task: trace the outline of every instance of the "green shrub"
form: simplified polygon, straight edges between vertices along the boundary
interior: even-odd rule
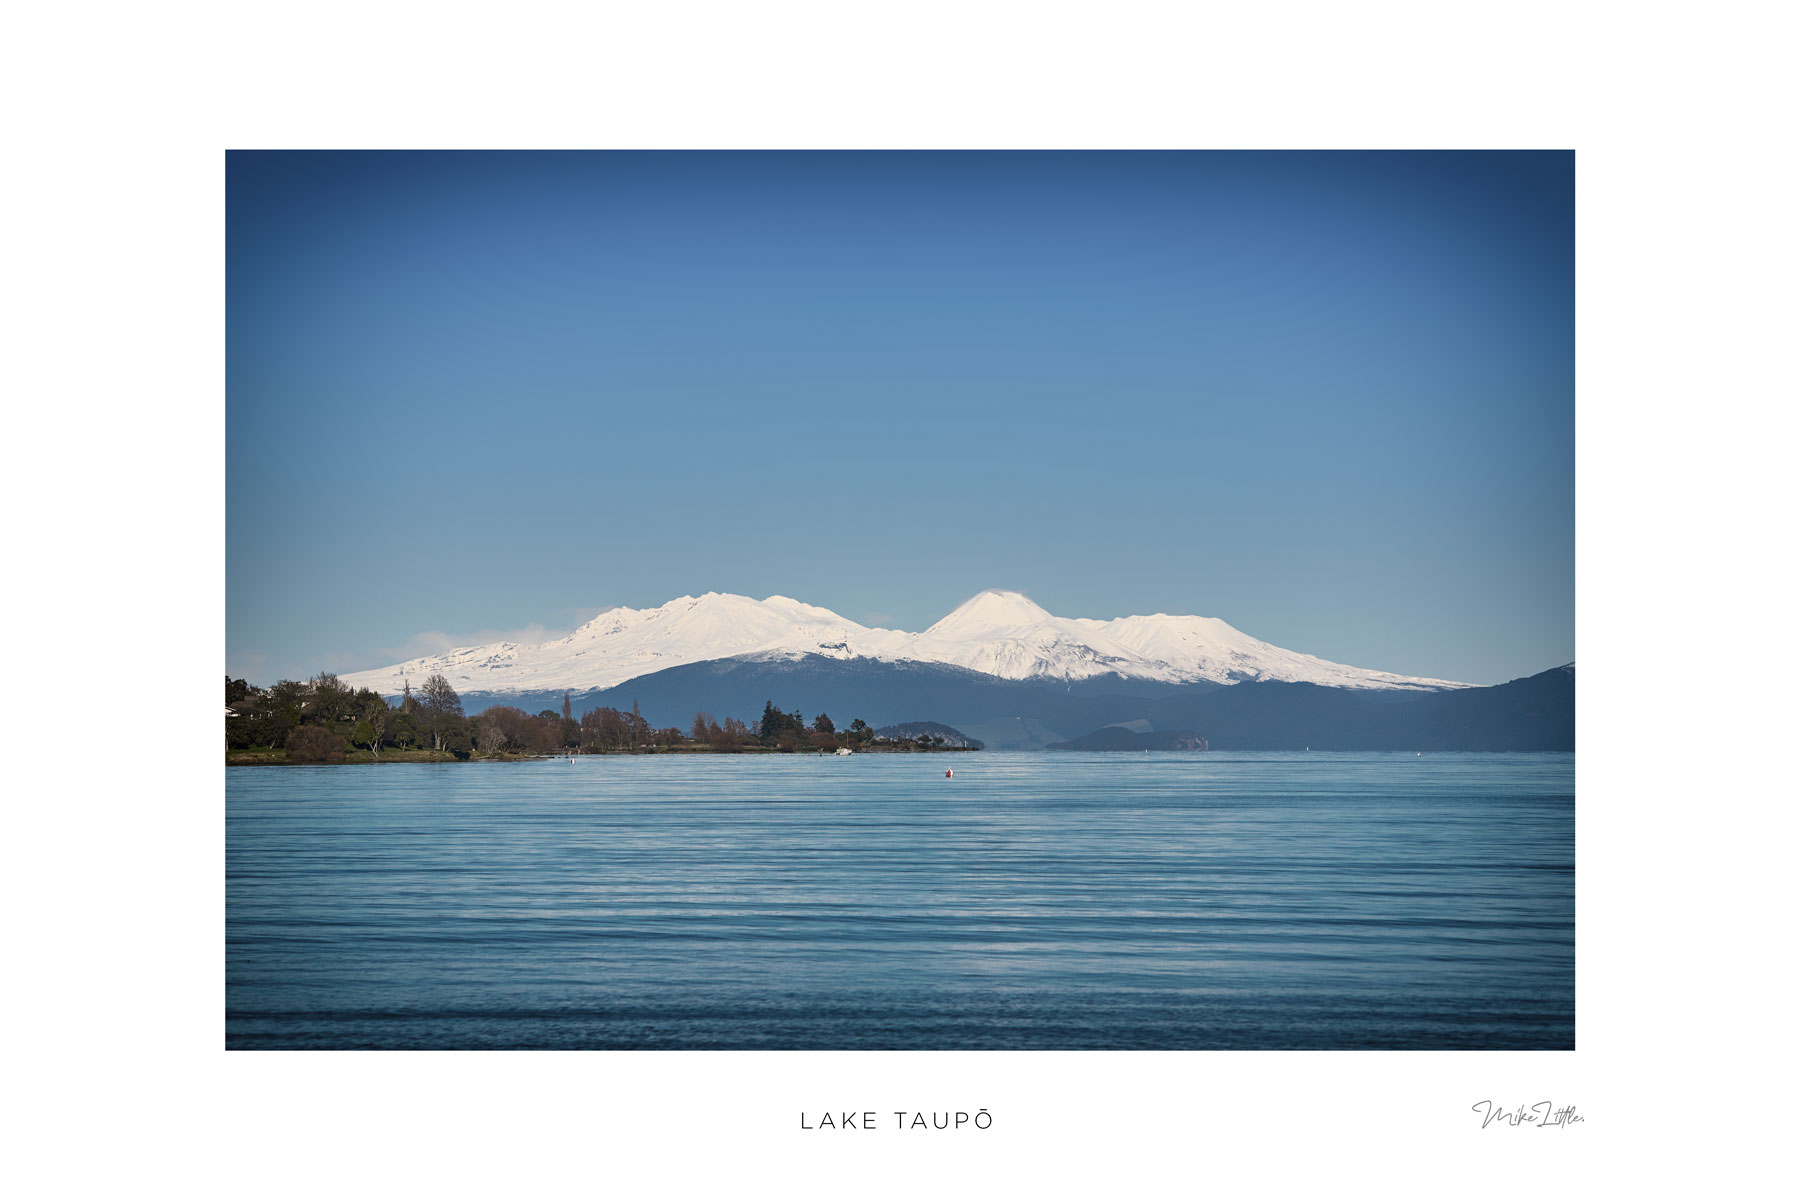
[[[318,726],[299,726],[288,735],[286,743],[290,761],[297,763],[342,763],[346,761],[347,743],[342,736]]]

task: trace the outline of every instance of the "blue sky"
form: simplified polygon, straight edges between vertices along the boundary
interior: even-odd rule
[[[1159,611],[1214,615],[1275,644],[1361,666],[1486,684],[1574,659],[1573,155],[1569,153],[344,153],[238,153],[227,158],[227,672],[257,682],[372,666],[470,641],[555,635],[615,603],[643,607],[706,590],[790,595],[868,623],[919,630],[983,587],[1018,588],[1058,615],[1104,617]]]

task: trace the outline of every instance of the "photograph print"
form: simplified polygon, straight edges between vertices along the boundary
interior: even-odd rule
[[[1574,155],[1571,151],[487,152],[233,150],[226,155],[225,1047],[234,1050],[1571,1050],[1575,1049]]]

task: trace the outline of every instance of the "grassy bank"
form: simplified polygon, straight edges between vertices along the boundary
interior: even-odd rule
[[[365,749],[352,749],[346,753],[345,763],[430,762],[459,762],[452,753],[423,749],[400,749],[384,748],[379,755]],[[253,748],[245,750],[226,750],[226,765],[294,765],[286,748]]]
[[[425,749],[404,750],[388,747],[377,754],[365,749],[353,749],[346,753],[344,765],[362,763],[537,761],[564,755],[474,755],[460,759],[451,753]],[[788,754],[800,757],[819,756],[816,750],[786,751],[760,746],[748,746],[732,750],[718,750],[705,743],[637,751],[596,752],[570,755],[577,757],[595,757],[637,754],[717,754],[722,756]],[[253,748],[226,751],[226,765],[324,765],[295,763],[284,748]],[[969,748],[948,746],[923,748],[913,744],[898,743],[890,745],[867,746],[856,754],[908,754],[973,752]]]

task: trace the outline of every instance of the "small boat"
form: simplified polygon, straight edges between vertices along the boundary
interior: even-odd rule
[[[839,747],[834,751],[835,756],[848,756],[854,753],[852,750],[846,747]]]

